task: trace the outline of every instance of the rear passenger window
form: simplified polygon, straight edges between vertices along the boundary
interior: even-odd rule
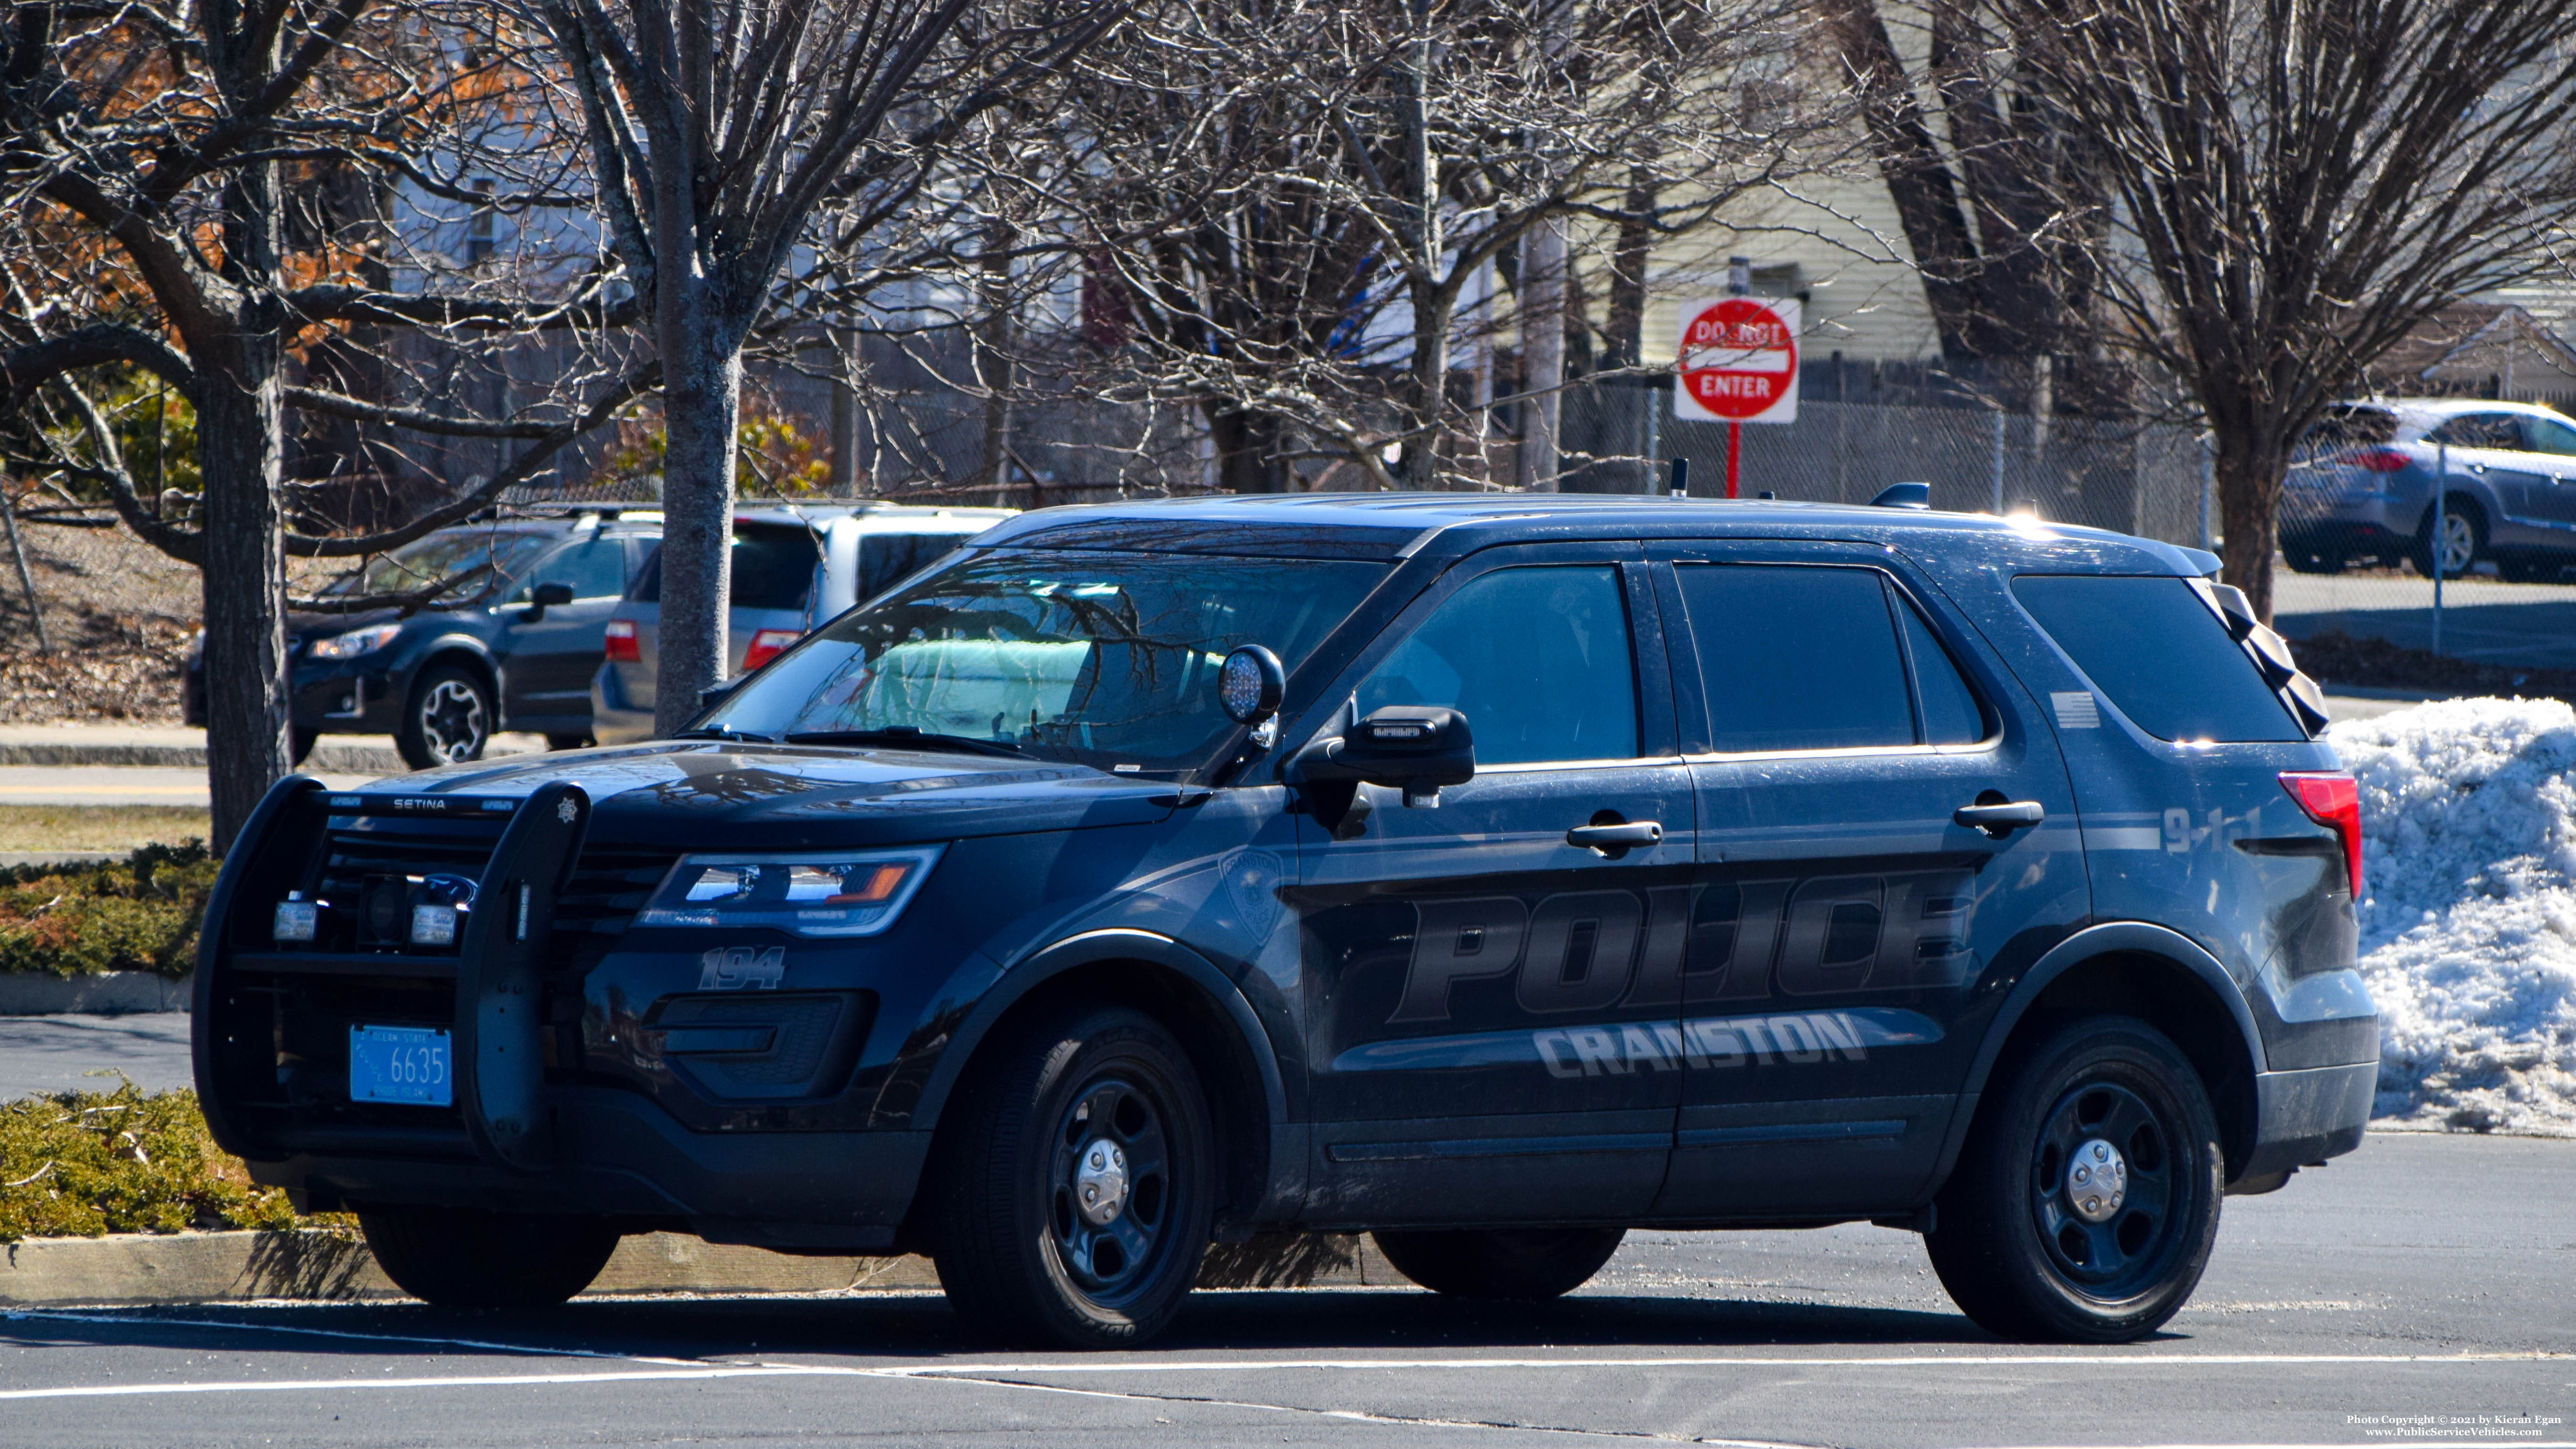
[[[1468,582],[1441,604],[1371,672],[1356,693],[1362,715],[1390,705],[1444,706],[1466,714],[1479,764],[1633,758],[1639,749],[1633,656],[1621,586],[1613,568],[1585,566],[1536,566],[1497,569]]]
[[[2300,741],[2306,738],[2219,619],[2184,579],[2168,577],[2026,576],[2013,580],[2015,597],[2099,690],[2140,729],[2161,739],[2217,742]]]
[[[1907,746],[1920,742],[1895,611],[1911,612],[1874,569],[1836,566],[1684,565],[1676,569],[1708,703],[1711,744],[1718,753]],[[1983,738],[1976,703],[1927,630],[1925,658],[1947,672],[1942,729],[1957,734],[1963,697],[1967,717],[1979,720],[1966,739]]]
[[[1897,612],[1903,623],[1922,716],[1923,742],[1931,744],[1970,744],[1983,740],[1988,734],[1987,720],[1976,696],[1946,650],[1910,601],[1901,601]]]

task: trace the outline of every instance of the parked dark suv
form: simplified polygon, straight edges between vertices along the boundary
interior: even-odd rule
[[[2127,1341],[2168,1320],[2200,1279],[2227,1192],[2263,1192],[2361,1141],[2376,1074],[2376,1015],[2353,965],[2360,844],[2355,786],[2320,742],[2316,691],[2201,553],[2090,530],[1887,508],[1529,496],[1379,495],[1136,503],[1025,514],[809,637],[734,687],[682,739],[429,773],[338,794],[293,778],[263,802],[215,889],[195,983],[196,1077],[217,1139],[307,1208],[354,1208],[385,1271],[432,1302],[497,1305],[557,1301],[587,1284],[622,1234],[661,1228],[796,1251],[928,1251],[963,1319],[993,1337],[1101,1346],[1144,1340],[1180,1307],[1207,1244],[1297,1229],[1368,1230],[1414,1282],[1463,1297],[1542,1299],[1584,1283],[1633,1227],[1709,1229],[1873,1221],[1922,1233],[1944,1284],[1979,1324],[2017,1339]]]
[[[409,593],[481,568],[423,610],[291,614],[286,622],[295,758],[300,762],[323,733],[391,734],[404,761],[418,769],[479,759],[494,732],[511,730],[542,734],[559,750],[589,743],[593,733],[591,682],[602,662],[604,628],[629,582],[661,538],[661,514],[598,508],[551,517],[505,519],[442,530],[376,558],[321,593],[321,598]],[[184,717],[189,724],[204,724],[201,649],[189,658]]]

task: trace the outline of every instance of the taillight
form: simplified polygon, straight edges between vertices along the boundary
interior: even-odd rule
[[[2343,847],[2353,899],[2358,903],[2363,897],[2362,836],[2357,784],[2352,775],[2342,772],[2287,772],[2278,776],[2282,785],[2310,818],[2336,831]]]
[[[608,661],[634,663],[641,661],[636,625],[630,620],[612,620],[607,623],[604,636],[605,656]]]
[[[2407,454],[2397,449],[2380,447],[2356,449],[2342,454],[2338,460],[2343,465],[2377,473],[2394,473],[2402,471],[2409,466],[2411,460]]]
[[[746,650],[743,667],[745,673],[760,667],[795,643],[801,636],[798,631],[786,629],[762,629],[755,633]]]

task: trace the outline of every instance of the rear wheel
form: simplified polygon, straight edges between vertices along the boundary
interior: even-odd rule
[[[2347,565],[2343,556],[2305,547],[2295,547],[2284,545],[2283,557],[2293,571],[2311,574],[2330,574],[2343,572]]]
[[[594,743],[590,735],[579,733],[550,733],[545,736],[549,750],[561,751],[585,748]]]
[[[2418,573],[2430,578],[2435,573],[2437,537],[2441,577],[2460,578],[2486,555],[2486,522],[2476,506],[2461,499],[2451,499],[2447,513],[2428,515],[2415,541],[2412,559]]]
[[[1152,1018],[1125,1008],[1091,1008],[1043,1021],[1003,1047],[995,1075],[957,1104],[935,1167],[934,1262],[953,1309],[978,1333],[998,1340],[1089,1349],[1136,1347],[1166,1327],[1192,1286],[1210,1233],[1214,1194],[1214,1137],[1204,1091],[1184,1049]]]
[[[361,1207],[357,1213],[370,1251],[389,1279],[411,1296],[444,1307],[529,1308],[557,1305],[580,1292],[596,1278],[618,1244],[619,1234],[600,1221],[580,1217],[489,1213],[445,1209]]]
[[[1413,1283],[1445,1295],[1472,1299],[1534,1301],[1559,1297],[1589,1281],[1614,1254],[1624,1238],[1624,1228],[1570,1228],[1380,1231],[1372,1235],[1391,1265]]]
[[[414,684],[407,708],[395,735],[399,755],[415,770],[481,759],[498,714],[488,686],[477,673],[455,664],[443,664],[424,671]]]
[[[1989,1100],[1941,1197],[1927,1249],[1944,1286],[1970,1318],[2001,1337],[2030,1341],[2108,1343],[2142,1338],[2176,1314],[2199,1282],[2218,1229],[2223,1167],[2213,1116],[2195,1069],[2167,1037],[2134,1017],[2100,1016],[2073,1022],[2045,1038]]]
[[[318,742],[318,730],[301,726],[290,726],[290,750],[292,763],[299,766],[305,762]]]

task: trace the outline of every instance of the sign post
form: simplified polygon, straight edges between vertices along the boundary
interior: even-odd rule
[[[1741,423],[1794,423],[1798,397],[1798,341],[1802,306],[1794,299],[1755,299],[1739,295],[1683,306],[1673,410],[1677,419],[1728,422],[1726,498],[1739,496]]]

